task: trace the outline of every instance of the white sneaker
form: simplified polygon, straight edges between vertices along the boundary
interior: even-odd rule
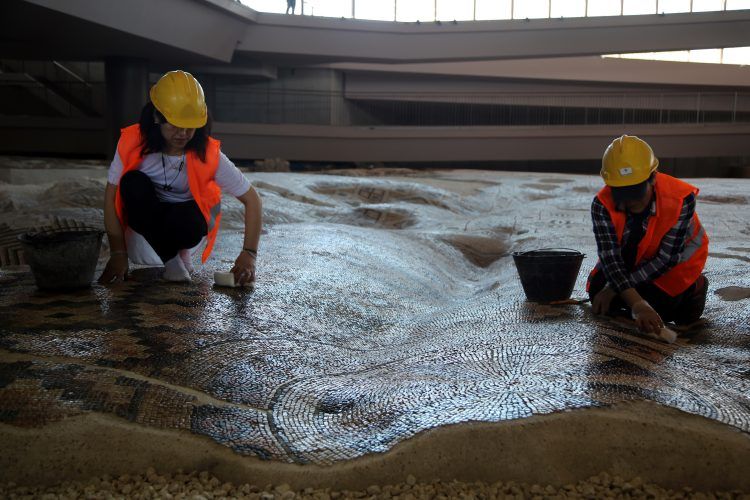
[[[190,274],[186,268],[179,254],[174,257],[165,263],[165,269],[163,277],[166,281],[177,282],[190,282],[191,280]]]
[[[140,234],[132,230],[129,226],[125,231],[126,246],[128,253],[129,260],[134,263],[152,266],[162,266],[163,263],[146,239]]]

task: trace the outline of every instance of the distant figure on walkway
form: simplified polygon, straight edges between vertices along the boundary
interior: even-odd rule
[[[601,175],[606,185],[597,194],[590,207],[599,260],[589,276],[587,289],[592,301],[593,314],[618,315],[624,313],[632,316],[641,330],[658,334],[666,321],[685,326],[700,319],[705,306],[708,281],[702,273],[708,254],[708,237],[695,211],[698,188],[671,176],[656,171],[659,163],[650,146],[638,137],[623,135],[609,145],[603,155]]]
[[[291,9],[291,13],[293,14],[295,13],[296,1],[297,0],[287,0],[287,5],[286,14],[289,14]]]

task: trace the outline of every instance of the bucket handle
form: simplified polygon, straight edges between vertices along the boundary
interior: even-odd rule
[[[583,256],[585,256],[586,255],[577,250],[569,248],[563,247],[547,247],[549,248],[544,248],[526,251],[524,252],[517,252],[518,255],[522,255],[531,254],[535,252],[549,251],[554,250],[565,250],[569,251],[574,252]]]

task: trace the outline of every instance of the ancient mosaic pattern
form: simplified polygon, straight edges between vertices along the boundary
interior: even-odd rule
[[[125,284],[56,294],[35,290],[32,275],[22,268],[0,271],[0,422],[31,429],[86,412],[106,413],[139,425],[190,431],[210,438],[240,454],[287,462],[328,464],[388,449],[422,431],[444,425],[476,421],[499,421],[633,400],[651,400],[750,432],[750,299],[728,300],[712,292],[724,287],[750,288],[746,264],[750,249],[717,227],[708,269],[712,287],[706,311],[707,325],[670,345],[640,335],[619,324],[592,317],[588,305],[543,306],[526,302],[506,249],[553,240],[556,246],[579,247],[588,227],[589,180],[541,179],[508,191],[498,184],[477,188],[477,194],[460,196],[430,187],[420,197],[408,194],[414,183],[385,194],[372,191],[373,180],[328,179],[309,188],[293,184],[276,186],[278,193],[290,192],[317,217],[277,205],[270,188],[263,192],[271,211],[284,212],[293,221],[269,224],[259,261],[257,288],[250,291],[211,287],[211,272],[231,264],[241,236],[233,231],[222,232],[218,253],[189,285],[162,283],[156,270],[138,269]],[[368,210],[409,211],[416,214],[413,225],[398,230],[386,217],[365,224],[355,216],[364,200]],[[587,242],[584,271],[593,266],[593,242]],[[515,199],[534,209],[509,211]],[[583,297],[584,272],[573,293]],[[712,210],[705,210],[704,223],[711,224]],[[733,216],[745,221],[742,205]],[[539,198],[540,193],[557,193],[554,198]]]

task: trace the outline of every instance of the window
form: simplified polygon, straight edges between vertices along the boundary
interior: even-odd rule
[[[519,0],[514,2],[514,9],[513,16],[515,19],[534,18],[549,18],[549,0],[525,0],[521,1]]]
[[[656,14],[656,0],[624,0],[623,5],[623,15],[631,15]]]
[[[723,10],[724,4],[724,0],[693,0],[692,5],[692,12],[711,11],[719,11]]]
[[[511,15],[511,0],[476,0],[476,19],[479,20],[506,19],[510,19]]]
[[[722,58],[721,49],[704,49],[700,50],[689,50],[689,62],[698,63],[710,63],[719,64]]]
[[[723,49],[723,61],[725,64],[750,65],[750,47],[737,47],[735,48],[727,48]]]
[[[551,17],[555,18],[564,17],[584,17],[586,14],[586,0],[551,0]]]
[[[671,13],[686,12],[690,12],[690,0],[658,0],[658,13]]]
[[[726,10],[737,10],[750,9],[750,0],[726,0]]]
[[[397,20],[404,22],[411,22],[419,20],[423,22],[432,21],[435,19],[434,14],[434,0],[397,0],[396,8],[397,12]]]
[[[393,21],[395,14],[394,10],[395,6],[395,0],[356,0],[356,5],[355,16],[359,19],[369,19],[376,20]]]
[[[243,0],[242,3],[255,10],[261,12],[280,13],[284,13],[286,9],[286,2],[279,0]],[[297,5],[295,12],[300,13],[302,0],[300,0]]]
[[[305,14],[310,15],[328,17],[351,17],[352,11],[352,4],[350,0],[298,0],[297,4],[299,4],[303,1],[305,2]],[[299,10],[301,5],[296,5]]]
[[[472,20],[474,16],[474,2],[471,0],[437,0],[437,14],[436,18],[443,21],[462,20]]]
[[[588,0],[588,16],[612,16],[621,14],[621,0]]]

